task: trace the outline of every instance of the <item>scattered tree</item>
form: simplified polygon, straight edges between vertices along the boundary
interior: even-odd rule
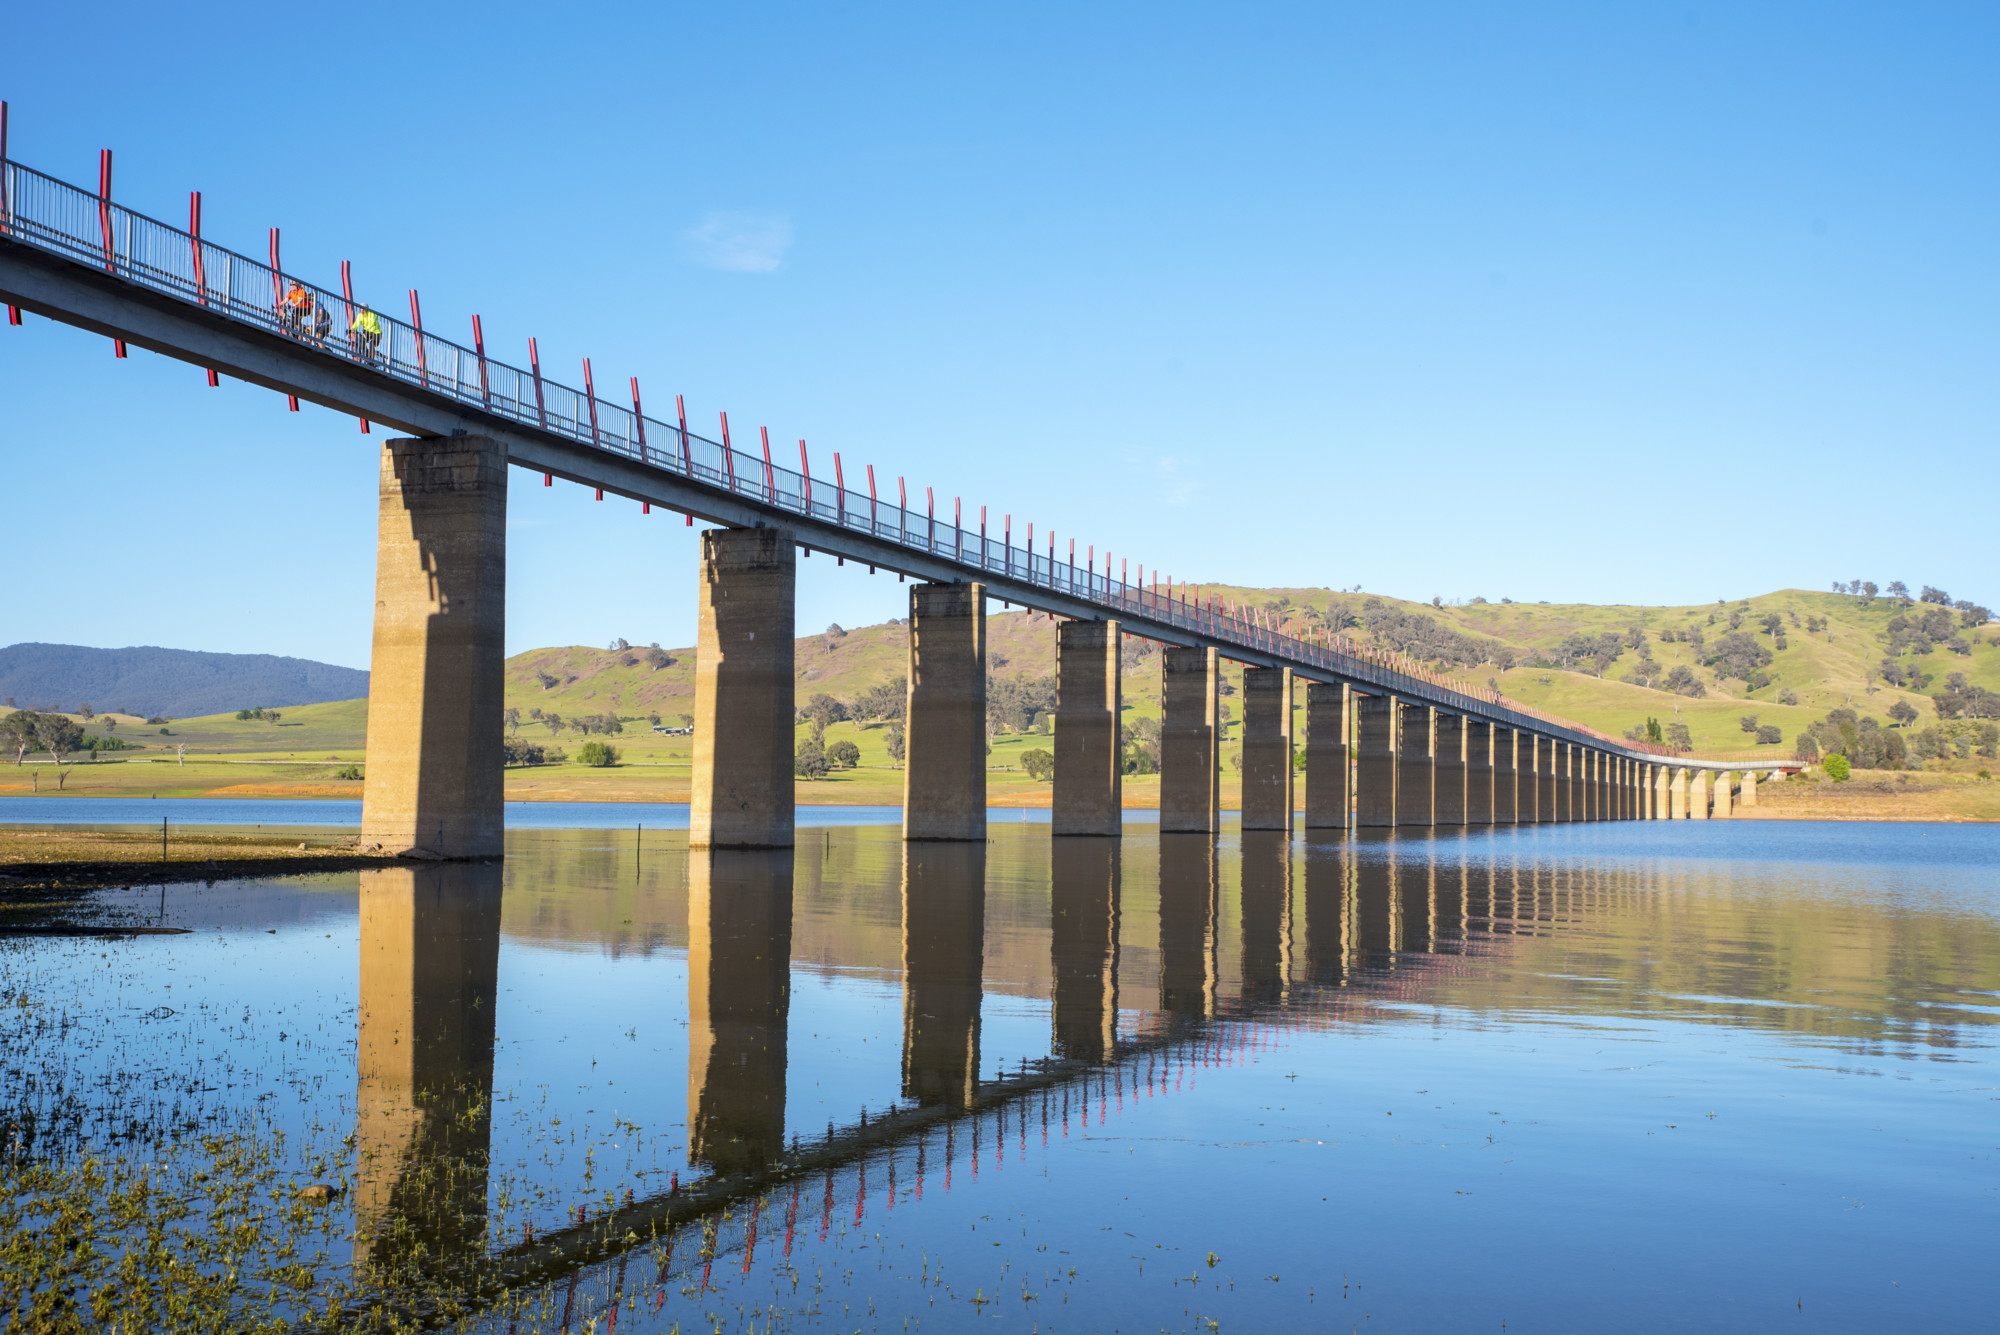
[[[824,777],[829,767],[827,757],[819,741],[808,738],[798,741],[795,753],[794,770],[797,777],[812,779]]]
[[[25,754],[38,748],[36,736],[36,726],[39,716],[32,711],[17,710],[0,720],[0,736],[6,746],[16,750],[18,768],[24,763]]]
[[[1756,740],[1759,745],[1778,745],[1783,742],[1782,730],[1777,725],[1762,725],[1756,731]]]
[[[843,739],[835,742],[826,749],[826,756],[830,762],[842,768],[852,769],[858,766],[860,759],[860,751],[858,746],[853,740]]]
[[[1758,731],[1758,721],[1757,715],[1739,717],[1739,724],[1740,730],[1746,733],[1754,733]]]
[[[559,684],[559,678],[543,669],[537,669],[534,674],[534,679],[545,692]]]
[[[847,706],[832,696],[823,692],[814,694],[801,712],[811,727],[814,742],[823,747],[825,731],[832,723],[846,720],[849,712]]]
[[[83,729],[76,721],[56,712],[36,715],[35,734],[39,749],[48,752],[56,768],[58,792],[62,790],[65,780],[64,762],[67,754],[77,749],[83,740]]]
[[[507,726],[509,736],[516,736],[522,719],[520,708],[516,707],[508,707],[503,713],[503,720]]]
[[[906,742],[904,725],[900,717],[890,723],[886,732],[885,741],[888,755],[892,762],[902,764],[906,757]]]
[[[1899,699],[1888,709],[1888,715],[1895,725],[1906,727],[1920,717],[1919,712],[1905,700]]]
[[[589,741],[580,748],[577,759],[580,764],[593,767],[610,767],[619,764],[620,753],[616,747],[600,741]]]
[[[1835,782],[1844,782],[1849,779],[1851,771],[1850,762],[1844,755],[1834,754],[1826,757],[1824,763],[1825,773]]]
[[[1667,725],[1664,730],[1664,742],[1674,752],[1692,752],[1693,742],[1688,724],[1677,720]]]
[[[1020,758],[1022,767],[1031,779],[1038,782],[1045,781],[1052,781],[1054,768],[1054,756],[1048,751],[1037,748],[1024,752]]]

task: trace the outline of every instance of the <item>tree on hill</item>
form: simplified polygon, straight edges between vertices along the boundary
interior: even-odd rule
[[[1922,588],[1919,598],[1920,602],[1948,607],[1952,601],[1948,593],[1941,589],[1926,585]]]
[[[1053,712],[1056,701],[1056,684],[1053,676],[1019,676],[1008,678],[989,678],[987,693],[987,717],[990,732],[1024,733],[1032,730],[1038,718]]]
[[[18,768],[24,763],[25,754],[38,748],[36,737],[36,726],[39,715],[31,711],[17,710],[0,720],[0,738],[6,746],[16,750]]]
[[[1694,748],[1690,729],[1686,723],[1677,720],[1665,725],[1663,742],[1674,752],[1690,752]]]
[[[851,740],[843,739],[837,741],[826,749],[826,756],[831,763],[847,769],[857,768],[860,758],[859,746]]]
[[[903,763],[906,757],[906,736],[903,722],[899,717],[888,725],[885,740],[888,755],[892,762],[899,764]]]
[[[35,736],[40,750],[47,751],[56,767],[58,792],[62,790],[65,779],[64,763],[67,754],[77,749],[83,741],[83,730],[77,722],[61,714],[43,713],[36,717]]]
[[[1894,724],[1898,726],[1906,726],[1916,721],[1920,716],[1918,711],[1905,700],[1898,699],[1891,706],[1887,712]]]
[[[508,707],[503,713],[503,720],[507,727],[509,736],[518,735],[518,731],[522,718],[520,709],[516,707]]]
[[[890,680],[868,688],[859,694],[848,706],[851,717],[858,721],[869,722],[878,720],[897,721],[903,719],[907,701],[908,683],[907,676],[900,674]]]
[[[1905,582],[1897,580],[1891,582],[1887,587],[1887,592],[1898,607],[1908,607],[1911,601],[1908,588]]]
[[[794,768],[796,777],[814,779],[824,777],[829,768],[827,757],[820,743],[812,738],[799,740],[796,748]]]
[[[800,713],[812,729],[813,740],[823,746],[826,728],[835,722],[845,721],[849,714],[848,707],[828,693],[820,692],[813,695]]]
[[[654,645],[644,652],[643,659],[652,670],[657,671],[661,670],[672,665],[674,660],[658,646]]]
[[[1773,663],[1773,654],[1752,636],[1733,630],[1721,635],[1708,650],[1702,661],[1716,670],[1718,674],[1751,682],[1753,690],[1763,683],[1756,679],[1764,675],[1758,670]]]

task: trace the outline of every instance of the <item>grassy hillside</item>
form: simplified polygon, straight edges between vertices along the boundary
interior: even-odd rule
[[[1651,718],[1686,724],[1700,756],[1736,758],[1789,756],[1800,727],[1843,706],[1890,726],[1890,707],[1903,700],[1919,713],[1913,731],[1936,719],[1930,698],[1956,672],[1972,685],[2000,692],[2000,629],[1953,627],[1965,653],[1940,645],[1929,654],[1897,654],[1898,663],[1933,677],[1923,691],[1889,685],[1881,676],[1895,618],[1927,610],[1839,594],[1787,590],[1728,603],[1673,607],[1474,603],[1440,606],[1317,589],[1207,588],[1306,631],[1339,625],[1351,638],[1417,654],[1470,684],[1494,683],[1510,697],[1617,736]],[[650,716],[674,725],[693,710],[693,651],[605,650],[572,646],[527,651],[506,663],[506,704],[519,712],[518,736],[575,751],[585,738],[572,727],[558,733],[529,717],[535,710],[571,721],[615,714],[627,729],[613,738],[626,762],[613,771],[569,764],[509,770],[509,796],[525,798],[620,797],[685,800],[692,741],[652,734]],[[362,757],[367,702],[352,700],[287,708],[276,722],[219,715],[174,721],[165,737],[136,717],[119,718],[116,735],[147,748],[106,759],[153,760],[185,743],[191,764],[169,777],[148,764],[88,767],[70,786],[187,791],[333,784],[337,769]],[[798,702],[822,691],[845,702],[906,672],[909,630],[887,624],[801,638],[796,645]],[[842,722],[829,728],[827,741],[853,740],[861,751],[861,768],[801,786],[801,801],[899,802],[901,772],[889,759],[885,725]],[[989,660],[996,678],[1043,678],[1054,674],[1055,623],[1036,614],[1008,610],[988,617]],[[995,802],[1045,803],[1048,789],[1019,774],[1019,756],[1049,741],[1038,728],[993,738]],[[1125,721],[1129,727],[1160,716],[1159,646],[1131,639],[1124,653]],[[1717,673],[1691,639],[1698,629],[1709,647],[1730,631],[1731,618],[1771,656],[1761,685]],[[1225,670],[1226,754],[1238,751],[1241,725],[1240,668]],[[1738,722],[1747,715],[1781,730],[1782,744],[1759,746]],[[1686,668],[1702,694],[1668,692],[1661,683],[1676,668]],[[1133,805],[1149,805],[1157,780],[1136,775],[1127,780]],[[1972,773],[1990,758],[1931,763],[1932,770]],[[1635,632],[1647,648],[1649,686],[1622,679],[1641,666]],[[1578,636],[1600,646],[1596,658],[1577,657]],[[1616,658],[1603,658],[1604,636],[1622,636]],[[1779,617],[1780,638],[1761,625],[1768,615]]]

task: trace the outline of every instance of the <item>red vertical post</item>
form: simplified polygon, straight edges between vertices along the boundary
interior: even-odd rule
[[[837,512],[840,522],[844,525],[845,516],[844,507],[844,477],[840,455],[837,451],[833,454],[836,470],[836,488]]]
[[[1011,513],[1006,513],[1003,518],[1003,567],[1005,574],[1011,577]]]
[[[547,427],[547,420],[542,379],[539,364],[537,341],[531,335],[529,342],[531,373],[534,385],[539,424]]]
[[[805,507],[808,517],[812,512],[811,482],[806,442],[801,438],[799,445]]]
[[[899,535],[901,539],[907,541],[907,490],[905,480],[900,474],[898,478],[899,496]]]
[[[99,216],[106,270],[115,273],[115,255],[110,208],[110,200],[112,185],[112,151],[104,148],[100,151]]]
[[[409,293],[417,361],[421,383],[427,386],[427,362],[419,300],[417,290],[410,288]]]
[[[684,399],[682,395],[676,394],[676,405],[680,437],[681,452],[685,471],[692,474],[692,464]],[[690,515],[690,525],[693,520]]]
[[[927,550],[935,552],[935,533],[936,523],[933,487],[925,487],[927,507]]]
[[[483,402],[490,406],[491,401],[488,369],[483,340],[483,328],[481,318],[476,312],[472,317],[476,356]]]
[[[866,465],[869,489],[870,507],[870,523],[871,533],[876,532],[878,507],[876,483],[873,464]]]
[[[767,488],[767,500],[772,503],[776,502],[774,473],[770,451],[767,428],[760,426],[760,436],[762,448],[764,471]]]
[[[585,386],[585,394],[591,430],[593,446],[601,446],[599,434],[594,392],[594,384],[590,359],[584,356],[583,363]]]
[[[282,318],[284,296],[282,284],[280,250],[280,233],[278,227],[271,227],[269,237],[270,268],[272,272],[274,300],[274,311]]]
[[[203,305],[207,305],[205,277],[205,260],[201,239],[201,192],[190,191],[190,233],[193,268],[198,302]]]
[[[7,159],[8,105],[5,101],[0,101],[0,236],[7,233],[11,223],[11,199],[9,178],[6,166]],[[17,308],[10,306],[10,318],[18,314]]]
[[[646,440],[641,396],[636,376],[630,378],[633,403],[633,409],[641,461],[643,463],[650,463],[649,453]]]
[[[731,443],[726,411],[720,413],[723,452],[728,487],[733,493],[736,489],[736,480],[733,465],[733,447]]]

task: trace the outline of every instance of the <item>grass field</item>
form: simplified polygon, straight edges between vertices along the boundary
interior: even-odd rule
[[[1474,603],[1438,606],[1382,599],[1397,610],[1427,616],[1463,634],[1504,642],[1519,655],[1550,650],[1567,636],[1641,631],[1662,673],[1682,663],[1695,670],[1707,694],[1697,699],[1618,680],[1638,659],[1630,650],[1603,675],[1548,667],[1461,668],[1455,674],[1473,686],[1492,682],[1513,699],[1616,736],[1651,719],[1687,724],[1699,756],[1726,760],[1788,757],[1800,728],[1842,706],[1883,721],[1899,699],[1919,710],[1918,728],[1935,717],[1927,694],[1889,687],[1878,676],[1890,620],[1900,612],[1888,599],[1786,590],[1731,602],[1681,607]],[[606,650],[572,646],[527,651],[506,661],[506,704],[521,713],[517,736],[575,752],[585,739],[573,729],[558,734],[527,716],[535,710],[569,719],[615,713],[626,730],[609,739],[621,751],[621,765],[599,770],[570,763],[508,770],[506,792],[514,800],[687,800],[693,741],[651,733],[651,715],[674,725],[693,710],[693,649],[667,649],[668,664],[655,668],[646,649]],[[336,775],[365,756],[366,700],[285,708],[276,722],[221,715],[172,721],[165,730],[117,715],[115,736],[145,747],[72,768],[64,791],[84,795],[359,797],[361,784]],[[798,701],[821,691],[846,701],[907,671],[908,629],[898,623],[802,637],[796,643]],[[898,803],[903,775],[889,760],[884,727],[837,723],[826,741],[853,740],[862,754],[859,768],[798,784],[800,803]],[[1772,652],[1771,683],[1754,692],[1701,666],[1690,643],[1661,641],[1661,630],[1699,627],[1713,640],[1735,612]],[[1049,676],[1055,671],[1055,622],[1038,614],[1001,609],[988,617],[988,662],[996,676]],[[1020,754],[1051,739],[1032,733],[993,738],[988,789],[995,805],[1047,805],[1049,785],[1030,781],[1019,768]],[[1936,676],[1935,691],[1949,672],[1963,672],[1970,683],[2000,692],[2000,634],[1988,626],[1967,632],[1971,653],[1936,652],[1903,660]],[[1206,591],[1292,619],[1339,602],[1358,614],[1369,595],[1314,589],[1256,589],[1208,585]],[[1125,645],[1122,699],[1126,724],[1161,714],[1158,646],[1132,639]],[[1225,664],[1224,803],[1234,805],[1242,710],[1241,668]],[[53,788],[52,767],[31,765],[0,774],[0,792],[26,793]],[[1127,806],[1157,805],[1157,779],[1128,775]],[[1749,714],[1783,732],[1780,746],[1757,746],[1738,721]],[[1994,760],[1931,761],[1932,772],[1967,777]],[[1786,619],[1785,649],[1757,629],[1768,612]],[[1808,634],[1804,625],[1822,617],[1826,630]],[[1304,737],[1303,708],[1295,713],[1295,735]],[[106,715],[89,724],[104,733]]]

